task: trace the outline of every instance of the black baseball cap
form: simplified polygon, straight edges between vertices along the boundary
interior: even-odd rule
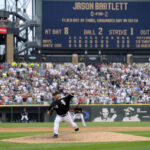
[[[57,90],[54,94],[53,92],[53,96],[54,96],[61,93],[58,91]]]

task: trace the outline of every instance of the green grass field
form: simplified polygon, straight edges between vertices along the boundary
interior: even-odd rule
[[[20,144],[16,143],[4,142],[0,141],[0,150],[150,150],[150,141],[138,142],[114,142],[96,143],[80,143],[60,144]],[[150,122],[141,122],[143,123],[137,122],[125,122],[127,123],[121,122],[115,122],[113,123],[87,123],[87,126],[91,126],[112,127],[150,127]],[[53,127],[53,123],[6,123],[1,123],[0,126],[0,128],[12,128],[31,127]],[[9,132],[5,131],[7,132],[0,132],[0,140],[5,139],[19,137],[34,135],[45,133],[49,133],[47,132]],[[139,136],[150,137],[150,131],[119,131],[119,133],[135,135]],[[62,123],[61,126],[67,126],[66,124]],[[81,123],[78,123],[79,126],[81,126]]]
[[[94,126],[109,127],[150,127],[150,122],[86,122],[86,125],[89,126],[93,127]],[[53,127],[53,123],[45,122],[43,123],[0,123],[0,128],[12,128],[17,127],[15,128],[20,127]],[[69,126],[65,123],[60,123],[60,126]],[[78,125],[81,126],[81,124],[79,121]]]

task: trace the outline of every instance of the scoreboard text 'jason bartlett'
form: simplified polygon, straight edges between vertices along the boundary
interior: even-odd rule
[[[96,3],[92,2],[75,2],[74,7],[73,5],[73,10],[110,10],[114,11],[127,10],[128,4],[127,2],[106,2],[108,3],[104,2],[94,2]]]

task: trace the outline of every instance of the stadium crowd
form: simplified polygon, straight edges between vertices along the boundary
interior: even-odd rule
[[[53,93],[58,89],[63,97],[68,92],[74,93],[74,97],[72,103],[77,104],[77,103],[90,104],[150,104],[150,68],[149,64],[139,65],[135,64],[131,65],[123,64],[104,64],[90,65],[80,64],[76,65],[70,64],[46,64],[30,63],[32,64],[20,63],[18,64],[14,62],[11,64],[0,64],[0,105],[13,104],[50,104],[53,100]]]

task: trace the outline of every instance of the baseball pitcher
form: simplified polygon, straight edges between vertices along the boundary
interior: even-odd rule
[[[53,138],[58,138],[58,135],[59,123],[63,121],[67,123],[73,127],[75,131],[78,131],[79,129],[76,123],[73,121],[69,112],[70,104],[70,102],[73,97],[73,95],[71,94],[69,94],[63,98],[60,98],[60,93],[58,92],[56,92],[52,95],[54,96],[56,100],[52,102],[52,103],[49,107],[47,112],[48,114],[52,113],[53,110],[55,110],[57,114],[54,122],[54,134]]]

